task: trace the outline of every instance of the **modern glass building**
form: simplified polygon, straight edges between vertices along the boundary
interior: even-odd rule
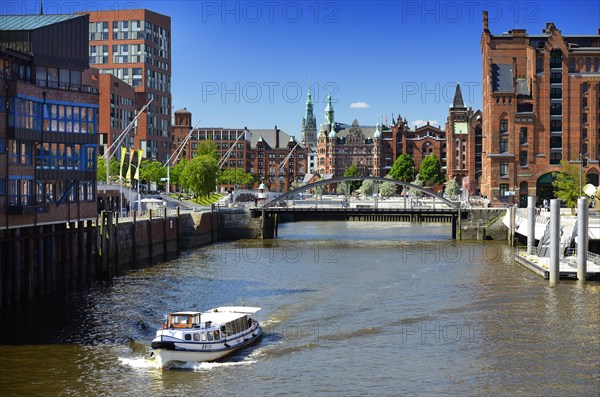
[[[82,73],[88,66],[88,15],[24,15],[20,16],[0,16],[0,209],[0,228],[19,228],[39,225],[96,219],[96,166],[97,148],[98,96],[95,90],[82,84]],[[66,41],[70,42],[68,46],[58,45]]]

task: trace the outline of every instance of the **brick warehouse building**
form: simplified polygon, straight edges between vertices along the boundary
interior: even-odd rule
[[[201,141],[212,140],[217,147],[220,162],[223,161],[222,169],[233,168],[239,168],[254,175],[265,183],[271,191],[288,191],[294,181],[301,181],[308,170],[308,147],[298,142],[291,136],[282,131],[275,126],[274,129],[251,129],[205,128],[197,128],[192,130],[192,113],[185,109],[181,109],[175,112],[173,130],[174,148],[178,147],[191,131],[191,136],[180,158],[191,159]],[[220,187],[227,189],[233,188],[233,186],[228,185]],[[283,168],[279,167],[283,162]],[[256,182],[256,188],[260,182]],[[234,145],[234,149],[230,149]]]
[[[42,15],[0,16],[0,305],[51,292],[61,288],[66,289],[88,282],[94,273],[95,233],[91,222],[96,219],[96,179],[98,95],[93,89],[82,84],[82,74],[88,67],[88,15]],[[68,42],[68,46],[56,44]]]
[[[90,12],[89,37],[89,51],[90,65],[99,69],[101,73],[110,73],[135,88],[135,109],[141,109],[151,98],[153,101],[146,111],[138,119],[134,137],[134,148],[144,150],[145,158],[165,163],[172,151],[171,124],[171,18],[145,9],[136,10],[104,11]],[[108,144],[112,143],[110,135]]]
[[[596,35],[563,35],[552,22],[547,24],[541,35],[528,35],[524,29],[514,29],[501,35],[492,35],[488,28],[488,14],[484,11],[481,44],[483,71],[483,109],[482,113],[483,145],[481,191],[492,201],[508,201],[509,194],[514,194],[520,205],[525,206],[527,195],[534,195],[540,199],[553,197],[552,188],[552,173],[561,170],[560,161],[578,161],[581,152],[585,164],[583,171],[592,184],[598,185],[600,142],[600,32]]]
[[[321,125],[317,148],[317,172],[322,175],[327,174],[341,176],[350,165],[356,165],[363,175],[384,176],[388,174],[395,160],[402,153],[410,154],[418,170],[423,158],[430,154],[435,154],[447,175],[447,181],[455,177],[460,185],[473,195],[479,193],[479,180],[482,166],[481,162],[482,144],[481,112],[465,107],[459,84],[457,86],[453,102],[450,107],[445,130],[429,124],[410,129],[406,120],[399,116],[389,126],[380,124],[375,127],[361,127],[356,119],[350,127],[341,129],[339,124],[333,121],[334,115],[333,106],[329,102],[325,110],[325,123]]]

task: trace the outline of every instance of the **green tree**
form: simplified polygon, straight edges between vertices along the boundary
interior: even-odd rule
[[[140,179],[146,181],[148,185],[152,182],[163,184],[160,180],[167,177],[167,169],[158,161],[153,161],[143,160],[140,166]]]
[[[218,161],[219,157],[219,156],[216,144],[211,140],[203,140],[198,146],[198,148],[194,156],[199,156],[208,155]]]
[[[396,159],[388,175],[390,177],[399,181],[412,182],[416,173],[416,169],[415,164],[412,158],[409,154],[403,153]]]
[[[97,180],[99,181],[106,182],[106,161],[103,157],[99,156],[97,160]],[[110,177],[111,181],[118,180],[119,169],[120,165],[119,161],[113,158],[109,161],[109,169]]]
[[[325,186],[323,185],[319,186],[318,186],[313,189],[314,191],[315,196],[321,196],[324,194],[325,190]],[[316,181],[321,181],[324,179],[320,178]]]
[[[380,193],[382,197],[390,197],[395,195],[396,193],[397,185],[392,182],[385,182],[380,185],[379,189],[379,193]]]
[[[241,168],[228,168],[219,172],[218,180],[220,184],[233,184],[241,186],[245,186],[250,185],[254,183],[254,177],[251,173],[247,173]]]
[[[446,195],[452,200],[455,200],[458,196],[460,192],[460,188],[456,180],[456,178],[452,178],[447,184],[445,191]]]
[[[346,182],[339,185],[338,188],[345,192],[348,190],[347,194],[351,194],[353,190],[354,190],[358,189],[361,185],[362,182],[358,180],[359,181],[356,181]],[[347,168],[343,175],[344,177],[353,176],[362,176],[362,174],[354,164],[351,165],[351,166]],[[342,187],[346,184],[348,184],[348,189],[345,188],[347,187]]]
[[[574,210],[577,205],[577,200],[580,196],[580,184],[579,180],[580,172],[578,164],[569,163],[561,160],[562,170],[552,175],[556,178],[553,182],[553,186],[555,189],[555,195],[564,202],[566,206]],[[583,185],[585,185],[586,181],[583,181]]]
[[[291,189],[296,189],[302,186],[304,186],[304,183],[302,181],[298,180],[294,180],[291,184]]]
[[[219,170],[217,159],[209,153],[195,156],[192,160],[188,162],[180,177],[180,182],[182,186],[190,189],[196,196],[206,197],[215,190],[216,184],[217,174]]]
[[[177,186],[181,186],[180,178],[181,178],[182,173],[185,168],[188,161],[184,158],[183,158],[173,167],[171,167],[170,174],[170,184],[173,185]]]
[[[421,177],[424,184],[441,184],[445,182],[445,177],[442,171],[442,167],[440,162],[436,155],[432,153],[423,158],[420,165],[420,170],[419,174]]]
[[[423,187],[424,184],[419,173],[418,175],[417,173],[416,179],[411,183],[414,185],[419,187]],[[416,197],[421,197],[423,193],[422,192],[422,191],[415,189],[411,189],[410,194],[411,192],[411,196]]]
[[[361,186],[360,189],[362,196],[366,197],[370,197],[373,195],[374,191],[374,182],[371,180],[366,180],[364,181],[363,181]]]

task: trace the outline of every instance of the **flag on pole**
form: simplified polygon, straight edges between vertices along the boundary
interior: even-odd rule
[[[125,147],[122,147],[121,150],[120,168],[119,177],[119,181],[122,177],[123,168],[124,164],[127,150]],[[108,159],[107,161],[109,161]]]
[[[136,171],[134,177],[134,179],[138,180],[139,182],[140,178],[140,166],[143,154],[143,152],[140,148],[137,152],[138,160]]]
[[[131,167],[133,160],[133,158],[135,151],[136,150],[132,149],[130,151],[130,160],[127,173],[126,176],[126,181],[129,182],[131,181]]]

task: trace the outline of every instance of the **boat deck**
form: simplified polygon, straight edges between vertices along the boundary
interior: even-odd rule
[[[517,262],[543,277],[545,279],[549,279],[550,271],[550,258],[546,257],[539,257],[535,254],[527,255],[525,251],[520,250],[514,255]],[[567,256],[559,260],[559,277],[562,279],[570,278],[577,279],[577,259],[573,256]],[[587,264],[587,274],[586,278],[589,280],[600,280],[600,264],[595,261],[588,259]]]

